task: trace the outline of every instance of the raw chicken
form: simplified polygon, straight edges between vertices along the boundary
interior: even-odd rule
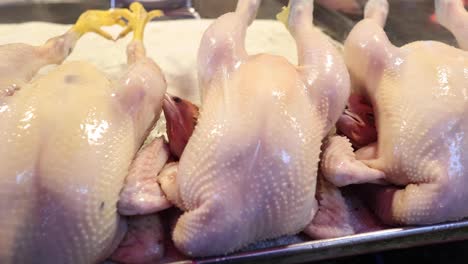
[[[198,67],[202,98],[199,118],[193,134],[181,156],[179,165],[170,165],[171,173],[165,174],[168,178],[160,178],[161,186],[168,199],[185,211],[178,221],[173,232],[173,241],[180,251],[189,256],[206,256],[231,253],[253,242],[301,232],[312,219],[317,209],[317,203],[314,196],[321,141],[334,125],[344,109],[349,93],[349,77],[343,61],[338,52],[328,38],[312,25],[313,0],[291,0],[290,5],[291,12],[289,16],[283,14],[278,17],[288,19],[288,28],[296,40],[299,56],[299,67],[293,65],[282,57],[263,54],[249,56],[246,52],[244,42],[247,28],[254,20],[260,0],[239,0],[236,11],[221,16],[206,31],[201,42],[198,59]]]
[[[317,190],[316,196],[318,201],[319,207],[318,211],[310,225],[303,231],[313,239],[324,239],[335,238],[367,232],[381,230],[385,228],[376,217],[363,202],[359,194],[359,190],[354,186],[339,189],[335,186],[327,181],[320,174],[317,181]]]
[[[146,58],[142,40],[145,25],[157,12],[147,14],[140,4],[133,4],[130,10],[100,11],[89,11],[81,17],[71,31],[46,43],[43,47],[32,47],[24,45],[10,45],[0,48],[3,64],[11,63],[12,70],[2,65],[1,79],[3,84],[21,88],[13,92],[4,93],[0,106],[0,200],[2,215],[0,219],[0,263],[99,263],[112,253],[124,236],[127,228],[126,221],[117,213],[117,202],[132,160],[152,126],[159,117],[166,85],[162,72],[151,59]],[[84,32],[92,30],[109,37],[96,27],[103,25],[120,23],[123,16],[129,23],[123,34],[134,30],[134,39],[128,46],[128,68],[117,81],[112,81],[88,62],[66,62],[47,74],[27,83],[41,66],[50,63],[60,63],[69,53],[76,41]],[[162,246],[160,240],[145,240],[145,247],[149,250]],[[157,220],[151,214],[145,222],[157,229]],[[161,250],[153,250],[152,254],[145,255],[147,261],[160,255]],[[140,259],[124,259],[120,261],[137,263],[144,260]],[[139,217],[129,221],[139,222],[144,221]],[[127,238],[124,246],[133,246]],[[137,157],[136,164],[143,164]]]
[[[348,187],[340,189],[326,181],[320,174],[317,179],[316,196],[318,203],[318,210],[314,217],[312,222],[305,228],[304,233],[315,239],[321,239],[334,238],[372,231],[381,230],[385,228],[363,202],[360,193],[361,188],[355,187]],[[163,107],[167,120],[169,144],[178,152],[182,153],[185,146],[183,142],[187,142],[192,134],[198,115],[198,108],[189,101],[173,96],[166,96]],[[174,188],[178,186],[175,183],[177,171],[177,162],[169,162],[165,166],[158,178],[160,183],[169,195],[177,193],[176,189],[168,190],[168,188]],[[178,196],[170,197],[169,198],[176,206],[183,207],[183,203]],[[324,148],[329,151],[328,144],[324,144]],[[361,108],[368,110],[366,105]],[[331,136],[331,140],[336,139]]]
[[[378,138],[377,142],[372,143],[354,153],[350,143],[346,139],[335,138],[324,155],[322,165],[322,170],[326,178],[336,186],[368,182],[384,184],[384,186],[367,189],[368,200],[376,214],[387,224],[396,225],[423,225],[461,219],[468,216],[468,193],[465,187],[468,182],[468,139],[466,135],[468,128],[467,112],[468,102],[468,52],[434,41],[418,41],[399,48],[391,44],[383,29],[388,11],[388,3],[384,0],[369,0],[365,10],[365,19],[357,24],[350,34],[345,44],[345,57],[354,85],[373,107]],[[436,7],[441,21],[463,21],[457,0],[436,0]],[[353,139],[353,123],[342,127],[343,133]],[[457,38],[465,40],[462,34],[467,32],[465,27],[465,31],[453,31]]]

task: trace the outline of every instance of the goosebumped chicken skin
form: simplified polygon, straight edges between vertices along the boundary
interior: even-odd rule
[[[383,0],[370,0],[366,6],[365,19],[355,26],[345,43],[345,58],[354,84],[373,106],[378,140],[358,150],[353,158],[332,150],[325,155],[322,169],[326,178],[337,186],[367,182],[377,182],[393,185],[368,189],[369,201],[375,212],[385,223],[393,225],[422,225],[457,220],[468,216],[468,193],[465,187],[468,181],[467,159],[468,143],[466,136],[468,129],[467,111],[468,99],[466,95],[468,82],[468,56],[466,51],[435,41],[420,41],[408,44],[400,48],[393,46],[388,39],[383,29],[388,11],[388,3]],[[437,14],[454,18],[440,17],[439,21],[462,21],[458,0],[436,0]],[[335,140],[331,148],[352,152],[352,147],[342,140]],[[463,39],[462,32],[458,30],[453,32],[459,39]],[[351,138],[354,136],[343,126],[343,133]]]
[[[95,25],[107,21],[119,22],[120,12],[130,23],[125,33],[135,30],[134,40],[129,44],[127,52],[129,67],[118,80],[112,81],[90,63],[84,62],[66,62],[44,76],[39,77],[20,90],[10,95],[2,102],[0,110],[0,176],[0,207],[2,214],[0,221],[0,263],[98,263],[108,257],[120,243],[127,229],[125,221],[118,213],[116,204],[130,165],[137,151],[161,112],[163,96],[166,90],[166,83],[159,67],[145,55],[142,39],[144,26],[149,18],[140,5],[133,5],[132,11],[122,10],[110,12],[91,11],[97,20],[91,20],[88,24]],[[29,65],[30,70],[21,78],[28,80],[37,67]]]
[[[296,40],[299,56],[299,67],[293,65],[282,57],[261,54],[249,56],[245,51],[244,40],[248,26],[253,22],[260,0],[239,0],[236,11],[221,16],[206,31],[202,39],[198,57],[198,65],[202,102],[197,125],[182,154],[178,167],[170,166],[171,171],[161,182],[163,190],[169,199],[186,212],[178,220],[173,233],[174,244],[185,254],[192,256],[205,256],[229,253],[251,243],[270,238],[301,232],[312,219],[317,209],[317,203],[314,196],[321,141],[329,131],[342,112],[349,94],[349,77],[343,62],[333,44],[311,24],[313,7],[313,0],[291,0],[290,5],[290,15],[286,17],[288,28]]]

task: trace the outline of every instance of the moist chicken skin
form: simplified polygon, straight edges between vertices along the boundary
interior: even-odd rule
[[[192,256],[205,256],[229,253],[249,244],[262,240],[301,232],[312,219],[316,211],[315,188],[321,141],[333,126],[344,109],[349,93],[350,82],[343,60],[329,39],[312,25],[313,0],[291,0],[290,5],[290,14],[285,16],[287,26],[297,43],[299,65],[293,65],[282,57],[265,54],[248,55],[244,45],[247,28],[254,20],[260,0],[239,0],[236,11],[222,15],[206,30],[200,45],[198,57],[199,80],[202,97],[198,122],[180,158],[179,165],[170,164],[171,172],[160,178],[161,186],[168,199],[185,211],[178,221],[173,232],[174,243],[184,254]]]
[[[373,188],[366,188],[369,202],[375,212],[384,223],[392,225],[423,225],[462,219],[468,216],[468,193],[465,187],[468,182],[468,154],[467,121],[468,103],[467,91],[468,83],[468,53],[464,50],[436,41],[418,41],[399,47],[394,46],[389,40],[383,29],[388,12],[388,3],[384,0],[370,0],[366,5],[365,18],[354,27],[345,43],[345,59],[353,81],[360,95],[366,97],[373,107],[378,140],[360,149],[351,155],[353,150],[346,140],[335,139],[324,155],[322,163],[322,171],[327,180],[338,186],[369,182],[379,183],[384,186]],[[463,6],[462,0],[435,0],[436,12],[447,28],[452,30],[463,48],[467,29],[459,26],[468,24],[467,14],[460,11]],[[344,125],[340,127],[344,134],[352,138],[353,125],[349,126]]]
[[[18,80],[22,82],[22,88],[0,98],[0,199],[2,214],[0,221],[0,263],[98,263],[111,255],[125,235],[127,228],[126,220],[117,212],[117,202],[131,163],[151,128],[160,116],[166,84],[162,71],[155,62],[145,56],[145,50],[142,42],[144,27],[153,14],[144,12],[140,4],[132,4],[131,10],[99,11],[87,11],[78,21],[71,31],[46,43],[44,47],[35,48],[19,44],[20,49],[13,49],[11,45],[0,48],[0,55],[8,53],[7,58],[18,58],[21,54],[13,54],[12,50],[30,51],[24,65],[20,65],[13,84]],[[95,31],[107,37],[97,26],[121,23],[120,16],[126,18],[129,24],[123,34],[134,31],[134,38],[127,48],[128,67],[117,80],[112,80],[90,63],[83,61],[65,62],[45,75],[29,81],[42,64],[62,61],[68,54],[68,50],[84,32]],[[135,219],[157,228],[159,226],[152,215],[150,221]],[[0,72],[0,81],[9,77]],[[61,54],[57,60],[45,59],[54,56]],[[158,247],[160,242],[156,241],[151,247]]]

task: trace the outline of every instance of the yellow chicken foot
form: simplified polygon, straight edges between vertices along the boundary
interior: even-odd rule
[[[116,18],[110,11],[96,10],[88,10],[80,15],[75,24],[64,34],[50,39],[43,45],[38,48],[38,54],[44,59],[44,64],[60,64],[71,53],[77,42],[85,33],[93,32],[107,39],[111,40],[113,39],[111,35],[101,29],[104,26],[110,26],[118,24],[125,27],[124,21]]]
[[[126,28],[120,33],[118,39],[125,37],[129,33],[133,31],[134,33],[133,40],[143,41],[144,31],[146,24],[154,18],[157,17],[163,16],[163,12],[160,10],[154,10],[148,13],[143,6],[139,2],[135,2],[130,5],[130,9],[117,9],[113,10],[114,18],[123,18],[127,20],[128,24]]]
[[[106,32],[101,29],[101,27],[106,26],[111,26],[117,24],[124,26],[125,22],[117,18],[113,15],[112,11],[94,10],[88,10],[81,15],[71,30],[72,31],[77,33],[79,37],[89,32],[93,32],[109,40],[113,40],[112,36]]]
[[[119,35],[117,39],[123,38],[129,33],[133,31],[133,38],[132,42],[128,45],[127,52],[127,58],[128,64],[132,64],[141,59],[146,58],[146,54],[145,49],[143,43],[143,39],[145,27],[149,21],[156,17],[162,16],[163,12],[159,10],[154,10],[148,13],[143,6],[139,2],[135,2],[131,4],[129,9],[115,9],[111,12],[115,19],[122,21],[124,18],[127,22],[127,26]]]
[[[281,12],[276,15],[276,19],[282,23],[288,28],[288,22],[290,10],[290,4],[291,6],[290,2],[287,7],[283,7]]]

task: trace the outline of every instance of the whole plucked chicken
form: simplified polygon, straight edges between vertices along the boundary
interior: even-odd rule
[[[468,118],[468,53],[461,49],[436,41],[418,41],[399,48],[391,44],[383,29],[388,12],[388,3],[384,0],[370,0],[366,5],[365,18],[355,26],[345,43],[345,58],[353,84],[362,100],[354,100],[356,110],[367,104],[373,108],[373,118],[360,118],[360,114],[352,115],[345,114],[338,123],[343,133],[353,141],[368,144],[355,152],[347,138],[334,137],[329,140],[323,156],[322,170],[326,178],[337,186],[368,182],[382,185],[371,185],[363,190],[374,211],[384,223],[392,225],[422,225],[457,220],[468,216],[468,193],[465,187],[468,182]],[[454,33],[462,47],[466,47],[468,19],[461,0],[435,0],[435,6],[439,21]],[[359,132],[363,129],[369,131],[374,126],[377,132],[377,141],[369,140]]]
[[[149,214],[148,218],[138,217],[134,220],[157,233],[158,228],[162,228],[157,216],[150,214],[170,204],[153,198],[153,206],[147,203],[139,207],[134,198],[144,196],[145,191],[139,188],[138,179],[142,179],[141,171],[147,171],[148,159],[157,160],[150,166],[163,166],[169,153],[161,140],[154,141],[138,155],[134,164],[130,166],[149,130],[159,117],[166,85],[162,71],[152,60],[146,57],[143,42],[143,33],[146,22],[161,12],[146,12],[140,4],[135,3],[128,9],[105,11],[91,10],[84,13],[67,33],[47,41],[43,46],[37,47],[21,44],[11,44],[0,47],[0,187],[0,208],[2,212],[0,219],[0,263],[98,263],[109,257],[125,236],[127,228],[126,220],[117,212],[117,205],[125,179],[128,173],[127,186],[133,193],[122,194],[122,208],[130,214]],[[43,65],[62,63],[82,34],[91,31],[112,38],[99,27],[116,24],[124,25],[122,18],[129,22],[121,37],[134,30],[134,38],[127,48],[128,68],[119,79],[112,81],[89,62],[65,62],[45,75],[32,79]],[[123,262],[139,263],[157,258],[163,251],[157,234],[151,237],[141,232],[142,226],[132,229],[136,224],[129,224],[130,231],[124,241],[123,248],[114,252],[114,259]],[[150,248],[138,256],[132,257],[128,252],[129,248],[141,251],[142,247]],[[130,238],[141,235],[138,245]],[[153,185],[158,186],[155,179]]]
[[[247,55],[244,44],[247,29],[254,20],[261,0],[239,0],[236,11],[222,15],[204,33],[198,55],[198,68],[202,99],[198,121],[194,131],[181,155],[179,165],[170,167],[170,173],[163,173],[160,179],[163,191],[172,202],[185,211],[178,221],[173,232],[173,242],[183,253],[192,256],[205,256],[229,253],[257,241],[301,232],[312,219],[317,209],[315,189],[321,141],[331,129],[344,109],[349,93],[349,77],[342,58],[329,39],[312,24],[313,0],[290,0],[290,14],[284,13],[279,17],[287,19],[287,26],[297,43],[299,65],[295,66],[282,57],[267,54]],[[170,122],[179,123],[177,108],[172,106],[168,96],[165,113]]]

